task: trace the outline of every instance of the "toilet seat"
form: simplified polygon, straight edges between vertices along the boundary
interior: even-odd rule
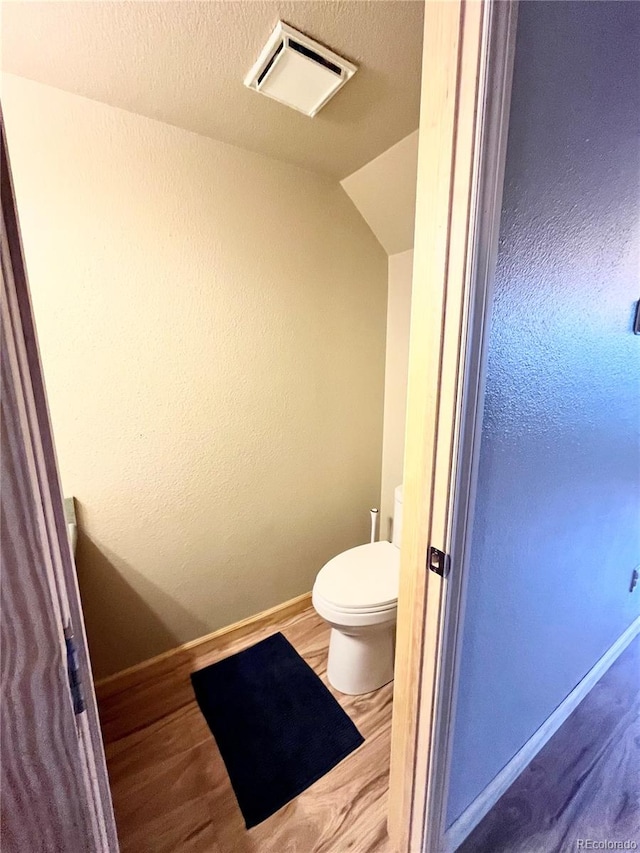
[[[384,541],[354,547],[332,558],[319,572],[313,590],[314,603],[319,603],[336,614],[359,616],[382,614],[388,614],[396,609],[399,585],[400,550],[389,542]]]
[[[315,591],[313,597],[314,602],[332,610],[335,614],[354,615],[358,614],[363,615],[383,613],[388,613],[397,609],[397,601],[377,607],[360,607],[342,608],[323,598]]]

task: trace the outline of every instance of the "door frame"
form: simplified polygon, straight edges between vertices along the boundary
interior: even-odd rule
[[[29,459],[32,493],[39,497],[33,513],[37,520],[44,565],[38,568],[47,576],[51,605],[59,622],[58,641],[63,661],[68,655],[66,625],[71,629],[85,708],[75,716],[79,763],[89,819],[89,828],[96,853],[118,853],[118,844],[103,745],[74,562],[67,530],[62,493],[25,264],[3,116],[0,105],[0,252],[2,260],[2,330],[12,356],[7,365],[7,370],[21,409],[22,440]],[[73,714],[73,705],[70,692],[68,711]]]
[[[404,506],[393,713],[389,805],[389,834],[399,853],[437,853],[448,850],[445,823],[451,748],[451,725],[455,707],[469,551],[482,421],[486,351],[499,231],[517,15],[516,0],[458,0],[445,3],[426,1],[424,38],[404,477]],[[448,568],[443,578],[426,567],[430,546],[448,556]]]

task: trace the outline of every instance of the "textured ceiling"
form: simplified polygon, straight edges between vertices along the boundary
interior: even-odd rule
[[[279,3],[262,0],[227,0],[223,2],[74,2],[2,2],[2,66],[4,70],[339,178],[349,175],[418,127],[423,6],[421,0],[297,0]],[[244,88],[243,81],[279,17],[359,65],[358,73],[313,120]]]
[[[341,182],[343,188],[350,197],[389,256],[413,248],[414,241],[418,148],[418,131],[415,131]]]

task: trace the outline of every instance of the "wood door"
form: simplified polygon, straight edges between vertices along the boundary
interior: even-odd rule
[[[0,844],[4,853],[88,853],[118,850],[103,750],[72,556],[66,530],[63,505],[25,270],[1,113],[0,179],[1,199],[0,245],[2,296],[0,308],[1,360],[1,478],[0,672],[2,704],[0,710]],[[83,702],[73,700],[69,684],[65,627],[72,625],[79,675],[84,691]]]
[[[422,86],[404,474],[404,508],[394,696],[388,830],[399,853],[431,853],[441,846],[447,744],[442,732],[449,703],[455,659],[444,633],[447,600],[457,585],[430,569],[428,556],[432,547],[451,557],[450,573],[456,575],[458,556],[455,540],[466,526],[465,509],[472,484],[469,460],[473,451],[481,369],[483,298],[493,256],[489,246],[497,242],[496,218],[502,181],[502,140],[493,138],[494,129],[505,125],[503,108],[510,98],[510,78],[502,69],[512,32],[515,4],[478,0],[426,1],[425,8]],[[487,199],[490,183],[495,194]]]

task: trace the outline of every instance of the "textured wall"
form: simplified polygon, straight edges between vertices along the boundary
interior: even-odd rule
[[[640,264],[640,5],[636,3],[536,3],[520,4],[500,245],[491,331],[484,423],[450,791],[449,820],[454,820],[503,767],[640,612],[640,591],[628,594],[631,571],[640,561],[640,339],[631,333]]]
[[[413,262],[413,249],[388,257],[388,287],[383,439],[382,460],[382,481],[380,511],[380,538],[391,538],[391,522],[394,506],[394,488],[402,483],[406,418],[410,317]]]
[[[338,551],[367,540],[370,508],[379,497],[384,367],[387,258],[339,184],[282,163],[33,82],[5,76],[2,95],[31,285],[62,477],[66,493],[77,496],[80,506],[79,574],[95,671],[101,676],[309,590],[320,566]]]

